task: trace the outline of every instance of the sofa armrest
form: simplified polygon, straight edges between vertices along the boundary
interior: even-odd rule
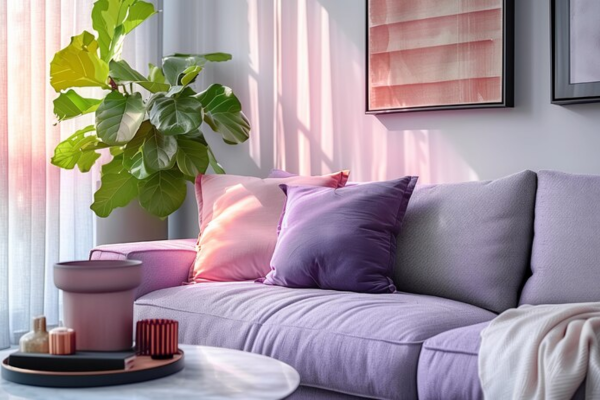
[[[142,282],[136,291],[136,299],[150,292],[161,289],[178,286],[187,281],[190,268],[194,261],[196,254],[196,239],[182,239],[178,240],[170,240],[115,244],[98,246],[90,251],[90,260],[121,260],[130,259],[142,261]]]

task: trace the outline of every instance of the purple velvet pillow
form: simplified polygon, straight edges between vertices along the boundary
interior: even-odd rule
[[[396,254],[396,237],[399,233],[408,203],[418,178],[410,176],[395,180],[334,189],[309,186],[281,186],[287,196],[280,232],[271,262],[271,271],[262,281],[266,284],[300,288],[317,288],[372,293],[388,293],[396,290],[391,278]]]

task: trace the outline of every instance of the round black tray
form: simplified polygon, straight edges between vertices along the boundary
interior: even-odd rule
[[[27,385],[49,387],[76,388],[106,386],[127,384],[146,381],[164,377],[180,371],[184,368],[184,352],[180,350],[172,359],[160,360],[155,360],[147,356],[137,356],[133,368],[127,370],[88,372],[60,372],[40,371],[17,368],[10,366],[7,358],[2,361],[1,368],[2,378],[12,382]]]

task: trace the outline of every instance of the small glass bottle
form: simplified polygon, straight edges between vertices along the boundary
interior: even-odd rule
[[[32,327],[32,331],[22,336],[19,342],[20,351],[26,353],[49,353],[49,335],[46,329],[46,318],[43,316],[33,317]]]

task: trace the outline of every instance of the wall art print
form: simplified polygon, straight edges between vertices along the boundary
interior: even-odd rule
[[[381,113],[444,109],[495,107],[513,107],[513,64],[514,0],[367,0],[367,64],[366,113]]]
[[[579,103],[600,102],[600,0],[552,0],[551,7],[552,66],[552,103],[559,104],[572,104]]]

